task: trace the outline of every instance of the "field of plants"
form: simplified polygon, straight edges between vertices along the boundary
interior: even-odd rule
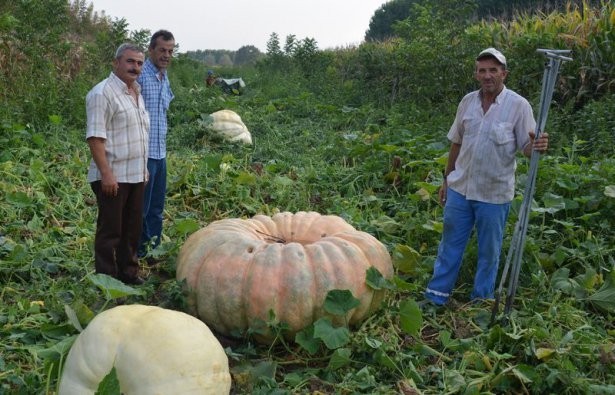
[[[21,13],[42,20],[46,10],[13,10],[12,18],[0,12],[0,42],[12,57],[1,55],[0,170],[0,394],[55,394],[64,360],[77,335],[95,315],[114,306],[139,303],[186,311],[186,301],[175,275],[177,254],[187,236],[215,220],[284,212],[312,211],[340,216],[357,229],[370,233],[387,246],[396,269],[393,281],[375,285],[388,289],[380,311],[356,327],[325,328],[312,340],[284,341],[285,326],[273,317],[265,324],[279,336],[271,347],[256,343],[250,331],[237,338],[218,336],[230,361],[233,394],[463,394],[508,393],[615,394],[615,103],[615,9],[612,4],[557,13],[518,16],[513,22],[472,23],[459,3],[447,0],[414,7],[413,21],[399,25],[400,39],[324,51],[298,43],[288,52],[273,53],[255,65],[216,71],[228,77],[241,76],[248,85],[239,96],[203,86],[204,66],[180,54],[169,71],[176,97],[170,115],[168,191],[163,243],[150,254],[163,262],[154,268],[142,267],[147,284],[132,288],[95,274],[92,254],[97,204],[85,177],[90,157],[84,138],[84,97],[89,87],[109,73],[108,62],[89,64],[129,36],[124,26],[89,23],[107,34],[81,34],[93,38],[89,46],[58,44],[41,28],[38,36],[19,23]],[[442,229],[442,209],[436,201],[448,150],[446,135],[461,96],[475,86],[471,78],[473,58],[482,47],[499,46],[512,63],[507,86],[526,96],[537,110],[545,58],[535,52],[537,48],[572,49],[574,61],[563,65],[546,129],[551,137],[551,148],[541,159],[517,295],[511,315],[491,323],[492,301],[469,303],[477,247],[470,242],[452,303],[443,309],[422,311],[417,304],[430,277]],[[210,131],[208,114],[223,109],[237,111],[251,132],[254,145],[228,144]],[[530,161],[519,156],[517,192],[503,247],[507,252],[521,200]],[[51,58],[55,66],[42,73],[41,60],[28,45],[79,54],[79,68],[75,57]],[[111,385],[98,393],[120,393]]]

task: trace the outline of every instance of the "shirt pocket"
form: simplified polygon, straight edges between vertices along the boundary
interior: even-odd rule
[[[478,135],[480,130],[481,120],[471,116],[467,116],[462,119],[463,130],[462,137],[465,138],[470,138]]]
[[[491,140],[497,145],[501,145],[509,143],[515,140],[515,137],[513,129],[513,124],[509,122],[499,122],[494,124],[494,128],[492,133],[490,135]]]
[[[161,95],[162,108],[166,111],[169,109],[173,96],[172,92],[168,88],[164,87],[162,90]]]

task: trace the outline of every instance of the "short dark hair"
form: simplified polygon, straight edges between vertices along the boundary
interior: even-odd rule
[[[175,40],[173,35],[170,31],[164,30],[160,30],[156,31],[152,36],[150,40],[149,49],[154,49],[156,45],[156,41],[160,36],[165,41]]]

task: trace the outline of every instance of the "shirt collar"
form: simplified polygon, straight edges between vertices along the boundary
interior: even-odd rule
[[[159,70],[152,61],[151,61],[149,57],[145,62],[143,67],[143,71],[146,71],[156,76],[160,75],[162,77],[161,80],[164,80],[166,77],[166,70]]]
[[[120,90],[127,94],[129,94],[128,89],[128,87],[125,82],[120,79],[114,72],[111,72],[109,77],[109,81],[116,87]],[[140,94],[141,89],[140,84],[136,81],[132,83],[134,88],[138,95],[139,94]]]
[[[500,104],[503,99],[506,95],[508,90],[504,84],[502,91],[496,96],[494,103]],[[480,100],[482,96],[482,90],[480,89],[476,91],[478,99]]]

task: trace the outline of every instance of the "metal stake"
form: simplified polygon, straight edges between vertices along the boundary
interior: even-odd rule
[[[504,315],[509,315],[517,289],[522,257],[524,249],[527,230],[533,197],[540,153],[533,150],[530,159],[530,166],[524,192],[524,198],[520,207],[519,216],[514,231],[499,286],[495,296],[495,302],[493,307],[491,321],[494,322],[498,313],[501,295],[505,283],[508,278],[507,294],[504,311]],[[571,58],[564,56],[570,53],[570,50],[537,49],[537,52],[544,54],[549,60],[545,66],[543,77],[537,128],[535,132],[535,139],[539,138],[545,126],[559,68],[563,61],[571,61]]]

